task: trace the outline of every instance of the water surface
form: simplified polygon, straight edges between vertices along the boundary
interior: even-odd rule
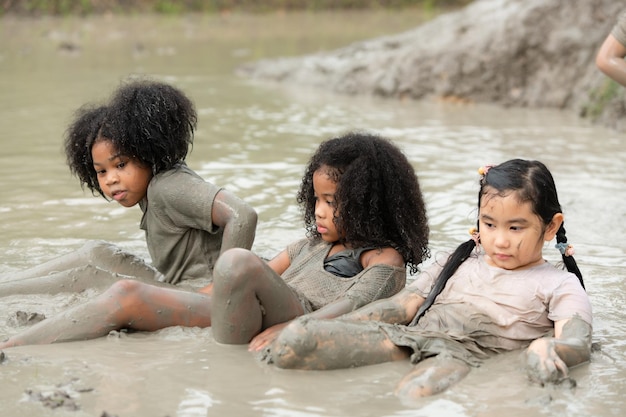
[[[99,416],[104,411],[117,416],[406,416],[597,416],[622,416],[626,410],[623,398],[626,387],[625,261],[626,243],[625,136],[590,124],[569,113],[552,110],[512,109],[431,101],[418,102],[339,96],[296,86],[278,86],[235,78],[232,70],[240,63],[260,58],[299,54],[340,47],[353,41],[409,29],[423,18],[418,12],[377,12],[357,13],[190,16],[171,18],[143,16],[78,19],[0,20],[0,274],[19,270],[75,249],[91,238],[112,241],[147,258],[138,208],[125,209],[82,190],[66,168],[61,150],[63,132],[74,110],[84,102],[106,98],[122,79],[132,74],[147,74],[173,83],[191,95],[199,111],[199,128],[188,164],[204,177],[244,197],[260,213],[255,252],[270,257],[304,232],[294,198],[306,161],[321,140],[354,129],[377,132],[397,141],[417,169],[428,205],[433,253],[464,241],[474,221],[478,166],[516,157],[541,159],[553,170],[565,214],[568,237],[575,246],[595,312],[594,341],[602,345],[590,364],[571,370],[578,387],[538,387],[527,381],[516,352],[490,360],[445,394],[411,403],[402,402],[391,394],[395,384],[409,369],[406,362],[327,372],[283,371],[261,365],[242,347],[219,346],[213,341],[210,329],[171,328],[151,334],[114,334],[99,340],[8,349],[9,361],[0,367],[0,406],[3,415],[40,416]],[[21,330],[4,320],[18,309],[52,315],[94,295],[9,296],[0,303],[0,337]],[[27,393],[49,393],[56,389],[71,394],[78,410],[46,408]],[[558,251],[547,245],[545,255],[555,261]]]

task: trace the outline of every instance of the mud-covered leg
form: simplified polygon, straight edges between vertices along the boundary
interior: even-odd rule
[[[471,369],[469,365],[460,360],[449,357],[439,356],[424,359],[420,362],[406,375],[402,379],[395,390],[395,394],[401,397],[408,398],[417,398],[424,397],[440,393],[459,381],[467,375]]]
[[[122,280],[117,282],[109,289],[97,297],[48,319],[42,321],[4,342],[0,343],[0,349],[16,346],[38,344],[42,344],[91,339],[107,335],[111,330],[130,329],[144,331],[153,331],[172,326],[207,327],[211,325],[210,310],[210,297],[204,294],[171,288],[160,287],[133,280]]]
[[[89,288],[96,288],[101,289],[108,288],[112,283],[125,278],[132,278],[147,282],[156,282],[162,278],[162,274],[138,257],[122,250],[114,245],[101,241],[93,241],[87,243],[77,251],[64,255],[32,268],[22,271],[3,274],[0,278],[0,297],[21,294],[54,294],[64,292],[79,292]]]
[[[394,345],[376,323],[368,322],[336,320],[318,320],[302,317],[289,324],[281,333],[272,346],[269,360],[280,368],[318,370],[344,368],[369,365],[409,358],[408,350]]]
[[[251,339],[263,330],[276,324],[285,322],[303,314],[303,308],[297,296],[278,274],[271,269],[263,260],[248,250],[236,248],[223,253],[216,263],[213,275],[212,306],[212,320],[213,336],[217,342],[229,344],[242,344],[249,343]]]

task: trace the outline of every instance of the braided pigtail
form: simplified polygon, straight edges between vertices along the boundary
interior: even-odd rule
[[[450,255],[439,275],[437,278],[433,287],[426,298],[424,302],[418,310],[410,325],[411,326],[415,325],[419,320],[432,305],[437,297],[445,287],[448,280],[456,271],[463,262],[469,257],[476,246],[476,242],[473,238],[458,246],[456,250]]]
[[[574,250],[573,246],[567,243],[566,231],[562,223],[556,235],[557,243],[555,246],[561,253],[562,259],[565,266],[568,271],[575,274],[578,278],[582,287],[585,288],[582,275],[573,256],[574,254]]]

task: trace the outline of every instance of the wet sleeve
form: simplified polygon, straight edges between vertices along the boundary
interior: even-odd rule
[[[441,271],[448,254],[444,256],[437,255],[437,260],[415,278],[407,287],[408,290],[424,298],[426,298],[428,294],[434,286],[435,280],[437,278]]]
[[[549,301],[549,309],[548,318],[553,321],[569,319],[577,315],[588,324],[592,325],[592,307],[588,295],[582,287],[575,276],[571,275],[568,279],[564,280],[555,290]]]
[[[626,10],[625,10],[619,14],[617,22],[613,28],[611,33],[620,43],[626,47]]]
[[[220,229],[212,223],[212,209],[215,198],[221,188],[198,177],[182,173],[162,180],[158,191],[149,196],[149,205],[155,205],[160,208],[156,213],[161,216],[166,216],[170,221],[164,223],[180,229],[196,229],[203,230],[209,233],[215,233]]]
[[[301,252],[304,247],[309,241],[309,240],[305,238],[291,243],[286,248],[289,259],[292,264],[294,260]]]
[[[345,296],[353,301],[355,309],[379,299],[390,297],[404,288],[406,283],[406,269],[383,264],[377,264],[363,270],[357,277],[352,286],[346,291]]]

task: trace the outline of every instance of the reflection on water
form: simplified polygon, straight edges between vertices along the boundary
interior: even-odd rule
[[[77,394],[82,409],[71,416],[98,415],[103,411],[122,416],[203,416],[207,415],[332,416],[526,415],[621,416],[625,410],[622,395],[626,390],[625,259],[626,137],[588,124],[570,114],[549,110],[502,109],[479,105],[383,100],[366,97],[344,97],[294,86],[266,85],[233,77],[232,68],[246,60],[339,47],[354,40],[409,28],[422,18],[416,13],[360,13],[164,18],[144,17],[0,22],[0,273],[21,269],[79,247],[86,239],[103,238],[147,257],[138,208],[125,209],[81,190],[66,168],[61,150],[61,137],[73,110],[86,101],[102,99],[128,74],[150,74],[177,84],[196,101],[200,125],[188,164],[207,179],[230,189],[251,203],[260,214],[255,251],[269,257],[303,233],[295,197],[305,162],[321,140],[352,129],[372,130],[394,139],[406,152],[418,172],[429,209],[433,253],[463,241],[474,221],[478,166],[515,157],[541,159],[553,170],[565,212],[568,236],[575,246],[595,312],[594,339],[603,346],[591,363],[571,371],[579,387],[534,387],[525,380],[516,352],[499,357],[472,371],[461,384],[440,396],[405,405],[392,395],[394,385],[406,371],[406,363],[318,373],[281,371],[259,365],[244,348],[218,346],[212,341],[210,329],[168,329],[152,334],[119,335],[92,341],[8,350],[10,362],[0,367],[0,406],[7,415],[42,415],[41,404],[21,400],[25,389],[73,383],[76,388],[94,388]],[[5,298],[0,306],[3,318],[17,310],[36,311],[51,315],[94,294]],[[0,336],[20,330],[0,320]],[[546,256],[554,261],[558,252],[548,246]]]

